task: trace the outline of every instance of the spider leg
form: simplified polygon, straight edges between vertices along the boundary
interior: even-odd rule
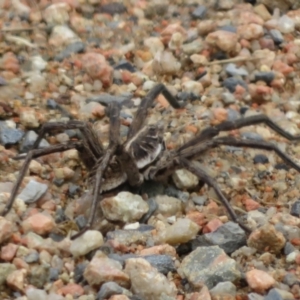
[[[155,85],[142,100],[140,105],[132,122],[130,126],[129,131],[127,136],[127,140],[129,140],[140,130],[144,123],[147,116],[147,111],[148,109],[152,104],[157,96],[161,93],[162,93],[167,100],[171,105],[172,107],[177,108],[177,109],[181,107],[177,100],[176,99],[168,90],[163,83]]]
[[[95,216],[98,203],[101,198],[100,191],[101,193],[101,185],[103,176],[108,166],[111,159],[116,152],[117,148],[119,145],[120,120],[119,116],[120,114],[120,108],[117,102],[112,102],[109,107],[110,127],[110,140],[109,145],[107,149],[99,162],[99,165],[97,166],[95,178],[95,186],[93,192],[93,196],[92,203],[88,220],[85,226],[77,233],[70,238],[73,240],[80,236],[89,229],[90,229],[93,223]]]
[[[71,142],[67,144],[62,144],[56,145],[46,148],[30,150],[27,154],[27,155],[24,162],[18,175],[17,181],[13,187],[10,197],[4,209],[1,213],[1,216],[5,216],[10,210],[12,207],[19,188],[25,175],[31,161],[34,158],[57,152],[62,152],[67,150],[76,148],[82,150],[82,143],[80,142]]]
[[[39,145],[45,134],[52,131],[72,129],[79,129],[82,133],[82,138],[84,142],[88,147],[90,153],[90,157],[94,157],[93,158],[96,163],[97,158],[103,154],[104,148],[89,124],[85,122],[75,120],[71,120],[67,122],[50,122],[43,124],[36,140],[33,145],[32,149],[36,149]]]
[[[219,146],[220,145],[224,145],[240,147],[247,147],[257,149],[261,149],[266,150],[273,151],[285,162],[297,171],[300,172],[300,166],[294,162],[291,158],[279,149],[276,145],[266,141],[246,140],[242,140],[236,139],[232,137],[220,137],[222,138],[217,138],[212,140],[213,147]]]
[[[217,183],[211,176],[202,169],[196,167],[195,164],[184,158],[180,158],[179,160],[179,164],[184,168],[188,170],[195,175],[202,181],[205,182],[208,186],[212,187],[220,200],[228,212],[232,220],[240,225],[240,227],[244,229],[247,233],[252,231],[246,226],[240,222],[239,223],[238,218],[227,199],[222,192]]]
[[[247,126],[254,125],[262,123],[266,125],[272,129],[280,135],[292,141],[295,140],[300,140],[300,135],[294,136],[289,133],[273,122],[270,118],[265,115],[256,115],[248,117],[242,118],[233,121],[226,121],[219,124],[215,126],[204,129],[201,133],[179,148],[178,151],[182,150],[199,143],[205,140],[211,139],[216,136],[222,131],[229,131]]]

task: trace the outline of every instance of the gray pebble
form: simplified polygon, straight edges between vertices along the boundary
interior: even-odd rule
[[[26,203],[33,203],[39,200],[46,192],[48,188],[49,187],[45,184],[43,184],[33,180],[30,180],[29,182],[17,197],[21,199]]]

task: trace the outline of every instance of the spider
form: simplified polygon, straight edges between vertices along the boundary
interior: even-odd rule
[[[222,131],[229,131],[246,126],[263,123],[288,140],[300,140],[300,136],[293,136],[281,128],[265,115],[257,115],[238,119],[234,121],[225,121],[217,125],[208,127],[179,148],[169,151],[165,149],[163,139],[163,128],[158,125],[145,125],[148,110],[158,95],[162,93],[174,109],[182,107],[163,84],[158,84],[151,89],[141,102],[129,128],[126,141],[121,144],[120,137],[120,108],[117,102],[111,102],[108,108],[110,124],[109,137],[109,146],[105,149],[89,123],[75,120],[64,122],[56,122],[46,123],[42,126],[38,136],[32,148],[27,154],[9,199],[1,215],[6,215],[12,207],[19,188],[32,159],[52,153],[65,151],[71,149],[77,149],[82,160],[90,172],[94,187],[90,214],[84,228],[70,238],[77,238],[92,226],[98,202],[101,198],[101,192],[112,190],[127,181],[132,186],[140,186],[144,180],[159,180],[173,173],[176,169],[185,168],[198,177],[200,181],[213,188],[219,199],[225,207],[232,220],[238,223],[246,232],[250,232],[249,228],[240,222],[229,202],[213,178],[197,165],[196,159],[203,155],[209,149],[224,145],[262,149],[276,152],[280,158],[300,173],[300,167],[288,156],[279,149],[275,144],[264,141],[238,139],[230,136],[216,137]],[[65,144],[60,144],[38,149],[39,144],[46,133],[57,130],[65,130],[67,129],[79,129],[82,133],[82,140],[70,141]]]

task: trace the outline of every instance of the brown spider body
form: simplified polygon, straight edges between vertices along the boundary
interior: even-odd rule
[[[224,145],[262,149],[276,152],[285,162],[300,173],[300,167],[274,144],[266,141],[244,140],[228,136],[217,137],[221,131],[229,131],[251,125],[263,123],[284,137],[290,140],[300,140],[300,136],[294,136],[285,131],[264,115],[258,115],[242,118],[235,121],[226,121],[214,126],[205,129],[189,141],[177,149],[168,152],[164,147],[163,136],[163,128],[157,124],[144,126],[148,110],[159,93],[162,93],[174,108],[181,108],[178,103],[163,84],[158,84],[143,98],[135,116],[129,128],[127,139],[124,143],[120,143],[120,107],[116,102],[112,102],[109,107],[110,130],[109,145],[105,150],[91,126],[84,122],[77,121],[46,123],[42,127],[37,139],[33,145],[33,149],[28,152],[8,202],[1,215],[5,215],[11,208],[25,174],[32,159],[51,153],[60,152],[70,149],[77,149],[90,174],[89,180],[93,187],[93,198],[89,216],[86,226],[72,238],[76,238],[92,226],[98,203],[101,199],[101,192],[112,190],[127,181],[132,187],[142,184],[144,180],[152,179],[159,180],[171,174],[178,168],[185,168],[195,175],[203,182],[213,188],[216,194],[225,207],[232,220],[239,223],[244,230],[250,231],[245,225],[239,222],[237,216],[215,180],[194,161],[210,149]],[[42,149],[38,149],[39,144],[46,133],[65,129],[79,129],[82,134],[82,141],[71,141],[66,144],[61,144]]]

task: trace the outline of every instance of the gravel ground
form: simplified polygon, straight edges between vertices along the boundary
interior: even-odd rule
[[[0,5],[1,24],[0,37],[0,210],[4,208],[23,162],[12,158],[19,154],[27,152],[33,144],[42,125],[49,121],[67,121],[71,119],[90,121],[104,146],[108,145],[109,124],[105,109],[111,101],[121,102],[121,136],[124,140],[137,107],[149,90],[158,83],[163,83],[185,108],[175,110],[162,95],[158,96],[149,114],[148,123],[165,125],[165,146],[171,150],[181,145],[206,127],[216,125],[223,121],[263,113],[291,134],[300,136],[300,75],[300,2],[292,0],[241,1],[237,0],[208,1],[204,0],[174,1],[133,1],[61,0],[9,1],[1,0]],[[97,300],[168,300],[249,299],[253,300],[300,299],[300,174],[285,163],[274,152],[223,146],[207,152],[198,162],[217,182],[236,212],[252,231],[249,236],[235,223],[231,221],[213,190],[205,185],[201,187],[197,178],[185,170],[177,170],[166,183],[146,181],[138,190],[125,185],[116,191],[105,194],[98,208],[94,228],[72,242],[69,237],[86,224],[91,200],[91,186],[86,181],[88,172],[75,150],[51,154],[32,161],[11,211],[4,217],[0,217],[0,299],[34,300],[38,299],[57,300],[68,299]],[[262,123],[231,131],[223,134],[250,140],[266,140],[274,143],[300,165],[300,145],[283,138]],[[42,148],[80,138],[81,134],[75,130],[63,130],[46,136],[40,144]]]

